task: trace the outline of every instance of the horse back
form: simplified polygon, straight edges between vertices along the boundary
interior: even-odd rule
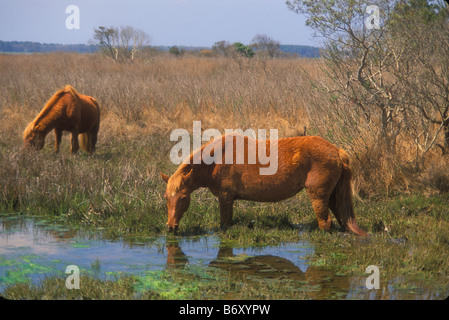
[[[283,200],[293,196],[314,179],[333,184],[335,179],[339,177],[341,170],[341,162],[339,158],[339,149],[320,137],[306,136],[278,139],[277,144],[278,153],[277,160],[277,169],[274,174],[266,175],[260,175],[260,168],[268,166],[257,162],[253,164],[246,163],[240,164],[226,164],[223,160],[222,164],[215,164],[211,174],[211,184],[216,193],[224,191],[235,195],[235,199],[243,199],[257,201],[265,201],[269,202]],[[272,142],[266,141],[267,150]],[[245,145],[245,152],[248,152],[247,145]],[[244,160],[248,159],[246,154]]]

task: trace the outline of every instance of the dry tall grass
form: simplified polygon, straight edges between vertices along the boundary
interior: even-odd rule
[[[376,126],[356,122],[358,114],[349,114],[347,106],[324,93],[312,83],[323,83],[327,80],[321,69],[322,61],[314,59],[259,60],[255,58],[238,62],[231,59],[185,56],[181,59],[163,55],[140,60],[130,64],[116,64],[100,55],[55,53],[50,54],[16,55],[0,55],[0,126],[2,158],[12,161],[7,154],[17,154],[22,146],[21,135],[28,122],[32,120],[55,91],[67,84],[71,84],[81,93],[95,97],[102,107],[102,118],[99,136],[98,153],[105,152],[119,141],[140,141],[139,148],[146,148],[146,137],[158,137],[166,148],[170,148],[169,133],[176,128],[184,128],[191,131],[193,120],[200,120],[204,129],[215,128],[223,132],[227,128],[279,129],[279,137],[301,135],[307,126],[307,133],[320,135],[350,152],[355,173],[354,186],[356,193],[369,196],[386,192],[419,190],[434,191],[448,191],[449,171],[446,159],[442,158],[437,151],[428,153],[424,161],[416,162],[417,151],[412,140],[405,135],[400,136],[396,154],[389,154],[377,139]],[[156,164],[168,160],[168,156],[157,159]],[[8,169],[3,165],[2,176],[8,175]],[[127,154],[128,159],[134,154]]]

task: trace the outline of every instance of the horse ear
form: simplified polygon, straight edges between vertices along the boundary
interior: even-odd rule
[[[184,181],[188,180],[191,176],[193,171],[193,167],[189,172],[183,175],[183,179]]]
[[[162,179],[167,183],[168,183],[169,178],[170,177],[162,173],[160,173]]]

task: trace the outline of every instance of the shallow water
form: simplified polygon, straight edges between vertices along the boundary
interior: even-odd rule
[[[190,288],[177,287],[178,296],[171,295],[170,289],[158,280],[161,273],[167,270],[188,270],[186,276],[194,272],[196,281],[214,281],[211,273],[224,271],[235,279],[263,281],[295,281],[308,298],[315,299],[441,299],[447,297],[449,291],[433,287],[416,279],[407,279],[397,276],[383,281],[379,290],[367,290],[365,283],[367,276],[340,276],[320,268],[308,265],[307,256],[313,254],[313,246],[305,242],[283,244],[276,246],[250,247],[232,247],[225,243],[221,243],[220,238],[214,235],[178,238],[161,236],[138,241],[126,242],[101,239],[101,232],[73,230],[67,226],[36,217],[25,217],[17,215],[0,215],[0,294],[9,286],[17,283],[28,282],[39,283],[44,277],[55,276],[67,277],[65,270],[68,265],[76,265],[82,273],[88,273],[102,279],[108,279],[120,274],[132,274],[141,278],[139,290],[151,289],[162,292],[168,298],[184,298],[178,293]]]

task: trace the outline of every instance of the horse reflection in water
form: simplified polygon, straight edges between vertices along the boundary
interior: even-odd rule
[[[282,285],[283,281],[294,281],[297,285],[297,290],[304,292],[307,298],[314,299],[365,299],[369,300],[408,299],[441,299],[440,293],[432,287],[423,287],[417,282],[411,282],[415,287],[423,289],[421,294],[402,292],[395,288],[403,279],[396,277],[381,281],[379,289],[373,290],[366,289],[366,281],[369,274],[365,276],[339,276],[332,272],[321,267],[309,265],[305,273],[289,259],[272,255],[260,255],[256,256],[234,255],[232,247],[220,245],[216,259],[209,263],[210,267],[221,269],[229,273],[231,279],[238,279],[245,282],[264,279],[278,281]],[[166,243],[167,255],[167,270],[181,270],[189,263],[188,258],[184,253],[176,240]]]
[[[316,267],[310,265],[304,273],[297,265],[287,259],[282,257],[271,255],[260,255],[256,256],[234,255],[232,247],[220,245],[217,255],[217,258],[209,263],[210,267],[218,268],[229,272],[234,278],[238,278],[242,280],[248,280],[252,278],[302,281],[300,285],[311,299],[319,299],[328,298],[333,295],[333,292],[350,291],[352,285],[353,279],[349,277],[336,277],[332,272]],[[188,258],[182,250],[177,241],[172,241],[167,243],[166,247],[167,251],[167,270],[178,270],[183,268],[189,263]]]

